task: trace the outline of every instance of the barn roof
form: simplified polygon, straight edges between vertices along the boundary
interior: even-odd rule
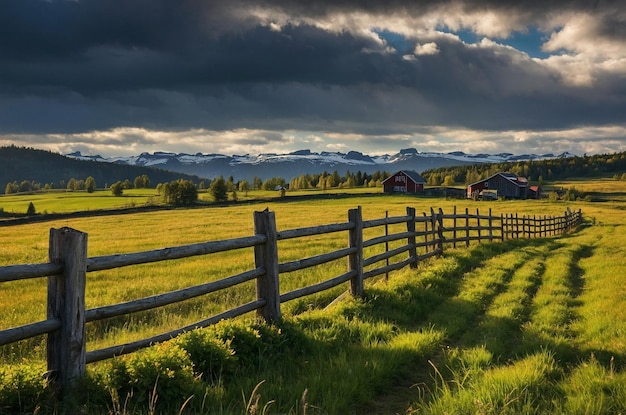
[[[402,173],[411,179],[414,183],[418,184],[420,183],[425,184],[426,180],[418,173],[414,171],[405,170],[401,170],[393,174],[389,177],[383,181],[383,183],[390,179],[399,173]]]
[[[526,178],[518,176],[513,173],[503,172],[499,172],[485,179],[476,182],[469,185],[471,187],[484,182],[488,181],[493,178],[499,175],[508,180],[519,187],[528,187],[528,181]]]

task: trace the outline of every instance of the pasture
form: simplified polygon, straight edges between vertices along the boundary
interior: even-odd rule
[[[579,209],[592,225],[564,237],[487,244],[449,251],[443,258],[422,263],[417,270],[406,269],[367,283],[365,299],[332,302],[346,287],[289,305],[283,324],[267,328],[246,318],[208,331],[227,341],[238,361],[223,360],[222,374],[193,383],[201,389],[172,396],[168,403],[161,388],[160,409],[178,411],[191,394],[195,396],[187,407],[201,413],[258,413],[266,406],[268,413],[491,413],[614,413],[626,410],[625,341],[626,270],[621,262],[626,247],[624,188],[609,182],[611,197],[602,202],[501,201],[480,202],[395,196],[367,196],[345,199],[298,201],[285,200],[201,209],[187,209],[61,220],[0,228],[0,265],[46,262],[48,229],[68,226],[88,233],[89,256],[132,252],[253,234],[252,212],[268,208],[276,213],[278,230],[346,221],[347,209],[362,205],[364,219],[404,214],[406,206],[416,207],[418,214],[440,207],[447,213],[453,208],[534,215],[560,215],[568,207]],[[251,252],[232,252],[90,274],[87,286],[87,307],[110,304],[216,279],[245,269],[253,260]],[[88,326],[88,349],[140,338],[182,326],[249,299],[255,288],[251,285],[220,296],[199,299],[132,316]],[[0,329],[46,318],[46,294],[41,279],[3,284],[0,288]],[[186,361],[177,354],[189,343],[180,343],[95,365],[90,370],[94,385],[118,385],[104,375],[112,366],[130,373],[146,362],[163,359]],[[0,348],[0,361],[13,371],[0,377],[6,381],[25,362],[36,366],[44,357],[42,338]],[[311,237],[304,245],[292,246],[284,240],[281,261],[305,257],[346,246],[346,240],[327,236]],[[346,270],[344,262],[297,273],[281,283],[281,292]],[[92,392],[89,409],[103,413],[123,413],[113,397]],[[133,411],[147,414],[149,405],[137,397]],[[173,380],[197,373],[185,368],[171,376]],[[150,390],[155,380],[143,380]],[[116,393],[129,392],[121,385]]]

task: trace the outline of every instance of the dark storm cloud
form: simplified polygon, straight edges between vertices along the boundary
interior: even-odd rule
[[[0,133],[72,133],[128,126],[160,130],[258,128],[280,131],[287,129],[357,132],[379,136],[417,131],[424,125],[446,125],[480,129],[552,129],[581,124],[624,122],[625,91],[623,73],[599,70],[595,87],[573,87],[565,82],[562,74],[516,50],[491,42],[473,46],[432,32],[420,39],[418,34],[406,39],[408,52],[388,50],[382,41],[346,26],[331,27],[339,14],[361,13],[381,22],[382,29],[393,30],[394,18],[408,16],[417,19],[429,13],[448,10],[455,13],[480,13],[488,10],[512,18],[521,26],[546,24],[548,17],[577,11],[593,15],[595,36],[617,42],[624,42],[625,14],[618,1],[498,1],[494,0],[409,2],[403,1],[316,1],[280,0],[260,2],[237,0],[206,1],[196,0],[91,0],[73,1],[7,0],[0,4]],[[438,54],[405,57],[418,43],[436,42]],[[260,135],[248,144],[277,141]]]

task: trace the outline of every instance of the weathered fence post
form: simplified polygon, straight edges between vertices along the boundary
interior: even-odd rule
[[[438,248],[440,252],[439,255],[443,255],[444,249],[444,227],[443,220],[444,214],[442,208],[439,208],[437,216],[438,228],[438,236],[439,240],[438,244]]]
[[[431,228],[432,240],[432,249],[433,251],[437,250],[439,243],[437,240],[438,236],[437,215],[434,211],[434,210],[431,206],[430,210],[431,214],[430,215]]]
[[[360,205],[355,209],[350,209],[348,212],[348,221],[354,224],[354,228],[349,231],[349,244],[350,248],[356,248],[356,252],[349,255],[349,271],[356,271],[356,275],[351,280],[351,294],[355,297],[362,297],[364,289],[363,276],[363,229],[362,210]]]
[[[262,234],[267,238],[264,244],[255,246],[254,250],[255,262],[256,268],[265,268],[265,273],[256,279],[256,293],[257,299],[264,299],[266,302],[265,306],[257,310],[257,316],[261,317],[269,322],[281,319],[280,301],[277,232],[274,212],[267,210],[254,212],[254,222],[255,234]]]
[[[502,212],[500,215],[500,238],[501,242],[504,242],[506,238],[505,233],[505,216]]]
[[[493,209],[489,208],[488,213],[488,217],[489,217],[488,221],[489,233],[489,241],[490,243],[493,242],[493,225],[492,214],[492,210]]]
[[[407,207],[406,211],[409,218],[407,222],[407,231],[410,235],[407,242],[410,247],[409,250],[409,257],[411,260],[410,264],[410,268],[417,268],[417,257],[416,238],[415,234],[416,230],[415,219],[416,212],[415,208]]]
[[[425,252],[427,253],[429,252],[428,237],[428,223],[427,216],[426,212],[423,212],[424,224],[424,240]]]
[[[52,380],[59,383],[61,400],[76,382],[84,376],[86,364],[85,327],[85,298],[87,255],[87,234],[66,227],[59,229],[51,229],[49,237],[49,261],[55,263],[61,263],[65,266],[62,274],[48,277],[48,288],[47,313],[48,319],[58,319],[62,322],[60,329],[48,334],[47,341],[47,367]]]
[[[476,215],[477,231],[478,244],[482,243],[481,234],[481,221],[480,217],[479,208],[477,208],[476,211]]]
[[[465,240],[466,242],[466,247],[469,247],[470,245],[470,239],[469,220],[469,210],[466,206],[465,211],[465,224],[466,236]]]
[[[389,217],[389,212],[385,210],[385,220],[384,231],[384,235],[386,238],[389,234],[389,223],[388,225],[387,220]],[[385,252],[389,252],[389,241],[385,241]],[[385,273],[385,281],[389,281],[389,273],[387,270]],[[389,263],[389,258],[386,258],[385,261],[386,266],[389,266],[390,262]]]
[[[453,248],[456,248],[457,236],[457,208],[456,204],[453,208]]]

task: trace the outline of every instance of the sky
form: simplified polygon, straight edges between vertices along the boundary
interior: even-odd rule
[[[423,1],[393,0],[269,0],[1,0],[0,13],[0,144],[41,148],[64,154],[76,151],[107,157],[153,152],[242,154],[285,153],[302,149],[337,152],[358,151],[371,155],[394,154],[407,147],[423,152],[510,153],[547,153],[600,154],[626,151],[626,3],[622,0],[446,0]]]

